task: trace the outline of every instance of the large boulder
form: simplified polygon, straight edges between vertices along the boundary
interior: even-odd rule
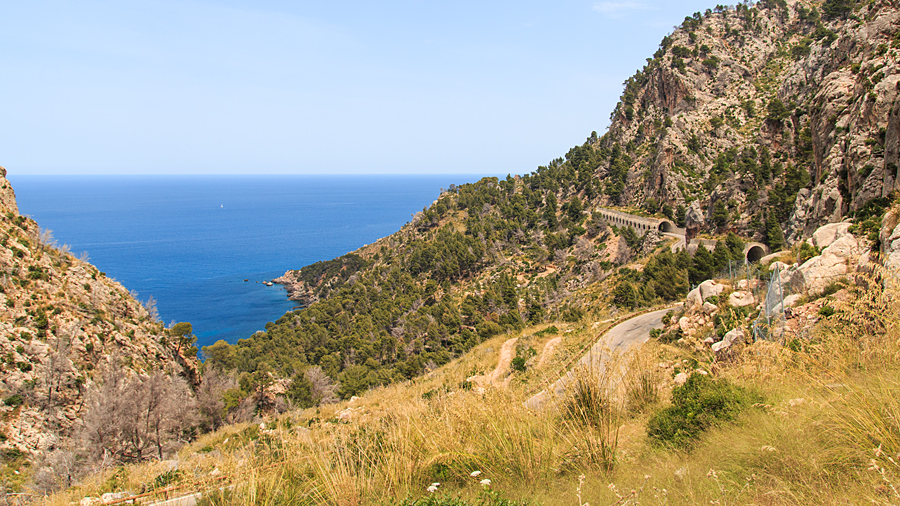
[[[694,309],[694,308],[703,304],[703,299],[699,288],[695,288],[689,292],[686,298],[685,307],[688,312]]]
[[[699,285],[700,294],[703,301],[704,301],[711,296],[718,296],[724,291],[726,287],[722,284],[718,283],[713,280],[706,280]]]
[[[833,223],[822,226],[814,232],[811,239],[812,245],[821,248],[825,248],[829,246],[846,235],[851,225],[849,222],[844,222],[840,223]]]
[[[856,237],[848,233],[833,242],[823,250],[822,255],[810,259],[799,267],[793,274],[790,280],[793,292],[820,292],[829,284],[846,275],[850,272],[851,266],[856,264],[859,256],[862,252],[862,248]]]
[[[756,302],[752,293],[748,291],[734,291],[729,297],[728,302],[730,306],[737,307],[753,306]]]

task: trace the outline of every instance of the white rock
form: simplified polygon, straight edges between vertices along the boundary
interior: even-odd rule
[[[831,243],[828,247],[823,250],[822,256],[831,255],[846,259],[859,257],[863,249],[854,235],[848,233]]]
[[[133,494],[129,492],[110,492],[103,494],[100,498],[101,503],[107,503],[128,497]]]
[[[851,224],[848,221],[843,223],[833,223],[822,226],[813,233],[811,244],[819,248],[826,248],[839,239],[846,235]]]
[[[682,332],[687,332],[691,327],[691,319],[687,317],[681,317],[678,322],[679,327]]]
[[[735,344],[742,342],[744,338],[744,333],[742,329],[736,328],[725,334],[722,341],[712,344],[712,350],[717,353],[731,348]]]
[[[737,307],[742,307],[754,305],[756,301],[752,293],[748,291],[737,291],[732,293],[729,297],[728,302],[730,306]]]
[[[702,307],[703,312],[710,315],[718,311],[718,306],[714,304],[707,302],[705,302]]]
[[[687,296],[685,304],[685,310],[690,311],[696,307],[702,305],[703,301],[699,288],[694,288],[696,289],[691,290]]]
[[[713,280],[706,280],[700,284],[698,288],[699,288],[701,296],[704,301],[711,296],[718,296],[725,290],[725,286],[721,284],[717,283]]]
[[[792,294],[785,297],[783,303],[785,308],[793,307],[802,296],[799,294]]]
[[[681,372],[675,376],[674,381],[676,385],[682,385],[687,381],[688,377],[687,373]]]

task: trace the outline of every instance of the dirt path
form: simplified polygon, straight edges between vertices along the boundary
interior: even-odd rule
[[[552,357],[556,349],[561,342],[563,337],[559,336],[550,340],[545,344],[543,349],[538,363],[537,368],[543,367],[546,362]]]
[[[467,380],[483,388],[504,385],[507,383],[507,378],[511,363],[515,355],[515,346],[518,338],[511,338],[504,342],[501,347],[497,365],[491,373],[484,375],[474,375]]]

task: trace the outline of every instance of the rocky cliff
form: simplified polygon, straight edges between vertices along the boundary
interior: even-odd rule
[[[695,13],[661,43],[660,49],[643,69],[627,80],[608,134],[588,142],[596,150],[610,151],[616,145],[629,155],[627,171],[617,170],[616,160],[607,157],[594,172],[594,177],[623,182],[623,191],[606,191],[602,203],[684,207],[684,223],[691,232],[731,229],[765,241],[767,220],[772,213],[789,243],[809,236],[819,225],[837,221],[874,198],[884,197],[897,188],[900,114],[898,58],[900,54],[900,13],[895,2],[880,0],[870,2],[785,0],[770,0]]]
[[[75,258],[64,248],[55,244],[49,231],[41,229],[34,220],[19,214],[13,189],[6,177],[6,170],[0,167],[0,402],[0,451],[6,457],[31,456],[66,443],[85,411],[87,393],[98,383],[101,370],[113,360],[131,374],[146,374],[160,370],[181,376],[195,385],[199,379],[196,359],[181,349],[169,336],[150,304],[149,310],[121,285],[87,262]]]

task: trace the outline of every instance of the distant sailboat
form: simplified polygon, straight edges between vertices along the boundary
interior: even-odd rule
[[[223,203],[222,205],[220,205],[221,208],[225,208],[224,207]]]

